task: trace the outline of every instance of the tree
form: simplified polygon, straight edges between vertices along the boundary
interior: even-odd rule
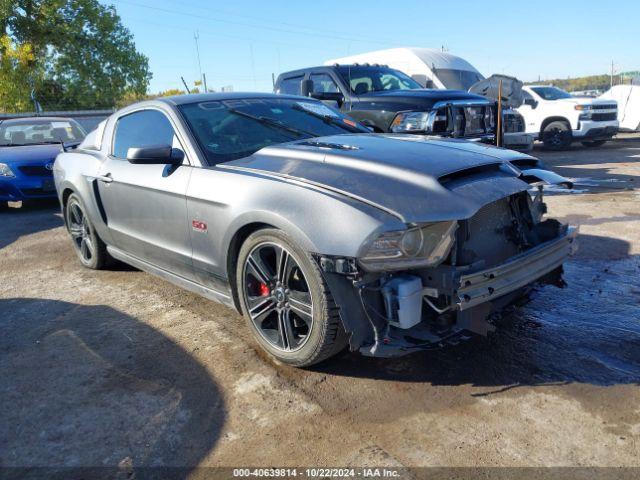
[[[0,0],[0,28],[4,28],[3,33],[18,45],[28,45],[34,57],[29,73],[25,78],[34,85],[37,99],[45,109],[85,109],[114,107],[123,96],[145,96],[151,75],[147,57],[136,50],[131,33],[122,24],[113,6],[101,5],[97,0]]]
[[[19,45],[13,42],[10,37],[3,34],[0,38],[0,110],[7,112],[16,112],[30,109],[32,104],[30,95],[31,89],[29,83],[24,81],[35,66],[35,58],[32,51],[31,45],[27,44]]]

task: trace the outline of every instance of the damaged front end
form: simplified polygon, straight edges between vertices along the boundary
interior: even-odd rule
[[[319,262],[340,311],[345,328],[350,335],[350,348],[371,356],[390,357],[458,342],[469,337],[469,333],[485,335],[494,329],[491,320],[495,313],[524,296],[534,285],[547,284],[562,286],[562,263],[575,251],[577,230],[552,219],[542,219],[547,210],[543,200],[542,184],[551,182],[570,185],[566,180],[546,170],[531,169],[522,171],[520,178],[531,184],[532,190],[517,192],[487,204],[468,219],[414,226],[403,232],[385,232],[369,242],[359,259],[320,257]]]

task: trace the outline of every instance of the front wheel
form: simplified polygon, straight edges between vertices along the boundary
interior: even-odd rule
[[[603,145],[608,141],[606,140],[598,140],[596,141],[581,141],[582,145],[586,147],[591,148],[599,147]]]
[[[106,264],[108,257],[105,245],[96,233],[94,228],[79,197],[73,194],[68,199],[65,210],[67,228],[72,240],[75,252],[83,266],[93,269],[102,269]]]
[[[256,340],[263,349],[282,362],[299,367],[318,363],[343,349],[346,344],[346,338],[335,303],[316,263],[310,255],[298,247],[284,232],[274,229],[263,229],[250,235],[240,249],[236,272],[236,286],[243,313]]]
[[[550,150],[563,150],[568,148],[572,142],[572,134],[570,125],[566,122],[562,121],[554,121],[545,126],[541,136],[545,147]]]

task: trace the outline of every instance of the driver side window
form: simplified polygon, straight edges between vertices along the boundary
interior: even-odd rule
[[[310,75],[310,79],[313,83],[313,93],[339,93],[338,87],[330,75],[322,73],[320,74],[314,74]]]
[[[123,116],[117,120],[113,141],[112,155],[119,159],[126,160],[129,147],[130,148],[159,145],[171,145],[175,148],[180,148],[173,128],[167,117],[159,111],[155,110],[143,110]]]

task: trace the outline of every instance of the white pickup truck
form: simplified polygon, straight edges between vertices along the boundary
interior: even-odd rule
[[[606,100],[574,97],[567,92],[557,87],[545,85],[530,85],[521,87],[525,102],[516,110],[524,117],[526,132],[535,135],[537,139],[542,141],[547,149],[559,150],[569,147],[573,141],[579,141],[587,147],[596,147],[600,146],[613,137],[618,131],[617,104],[614,100]]]

